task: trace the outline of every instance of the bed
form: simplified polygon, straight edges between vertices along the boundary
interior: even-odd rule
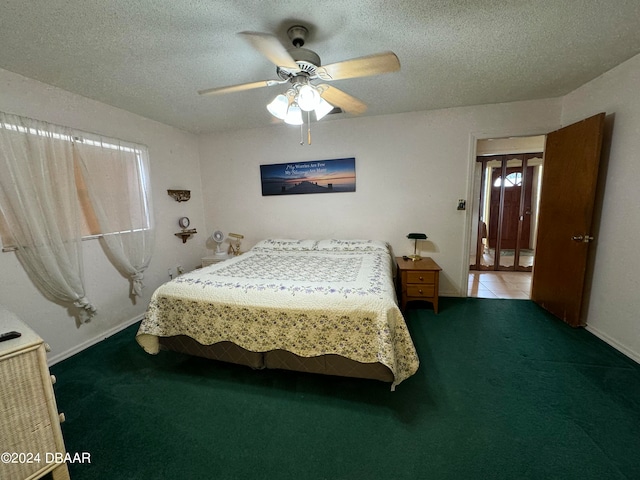
[[[394,265],[389,246],[384,242],[372,240],[308,240],[266,239],[240,256],[187,273],[159,287],[154,293],[136,336],[137,343],[148,353],[156,354],[163,349],[246,365],[255,369],[274,368],[379,380],[391,383],[391,390],[418,370],[419,362],[415,348],[397,303],[393,279]]]

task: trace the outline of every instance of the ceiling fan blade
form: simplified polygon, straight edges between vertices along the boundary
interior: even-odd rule
[[[336,80],[354,78],[368,76],[397,71],[400,69],[400,63],[398,57],[392,52],[385,52],[326,65],[318,68],[316,73],[318,77],[324,80]]]
[[[277,85],[281,84],[282,82],[274,80],[262,80],[264,81],[259,81],[229,86],[212,88],[208,89],[200,90],[199,89],[198,94],[203,95],[210,95],[230,93],[238,92],[252,89]]]
[[[322,90],[321,97],[332,105],[336,106],[349,113],[356,114],[362,114],[368,109],[365,103],[341,90],[326,84],[317,86]]]
[[[275,36],[269,34],[257,32],[250,32],[247,31],[238,33],[250,42],[252,46],[273,63],[277,66],[297,70],[299,68],[295,61],[284,46],[279,41]]]

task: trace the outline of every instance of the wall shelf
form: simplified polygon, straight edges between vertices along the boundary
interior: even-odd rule
[[[167,190],[169,196],[173,197],[177,202],[188,201],[190,198],[190,190]]]
[[[193,235],[197,233],[196,229],[190,229],[188,230],[184,230],[180,232],[175,233],[175,236],[179,237],[182,239],[182,243],[186,243],[189,238]]]

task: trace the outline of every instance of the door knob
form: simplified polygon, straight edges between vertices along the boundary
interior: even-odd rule
[[[594,237],[587,235],[576,235],[572,237],[572,241],[573,240],[577,242],[589,243],[590,241],[594,240]]]

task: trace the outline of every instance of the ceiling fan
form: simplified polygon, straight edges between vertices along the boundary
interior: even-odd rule
[[[280,94],[266,107],[272,115],[294,125],[303,125],[302,111],[309,112],[314,111],[318,121],[336,107],[353,114],[363,114],[367,108],[365,103],[341,90],[326,83],[317,83],[368,76],[398,71],[401,67],[397,56],[392,52],[380,53],[326,65],[321,65],[320,57],[314,52],[303,47],[308,34],[308,28],[296,24],[286,31],[293,45],[291,49],[285,48],[275,36],[271,34],[245,31],[240,33],[252,46],[275,65],[278,79],[266,80],[228,86],[212,88],[198,91],[199,95],[210,95],[223,94],[290,83],[290,87],[285,94]]]

